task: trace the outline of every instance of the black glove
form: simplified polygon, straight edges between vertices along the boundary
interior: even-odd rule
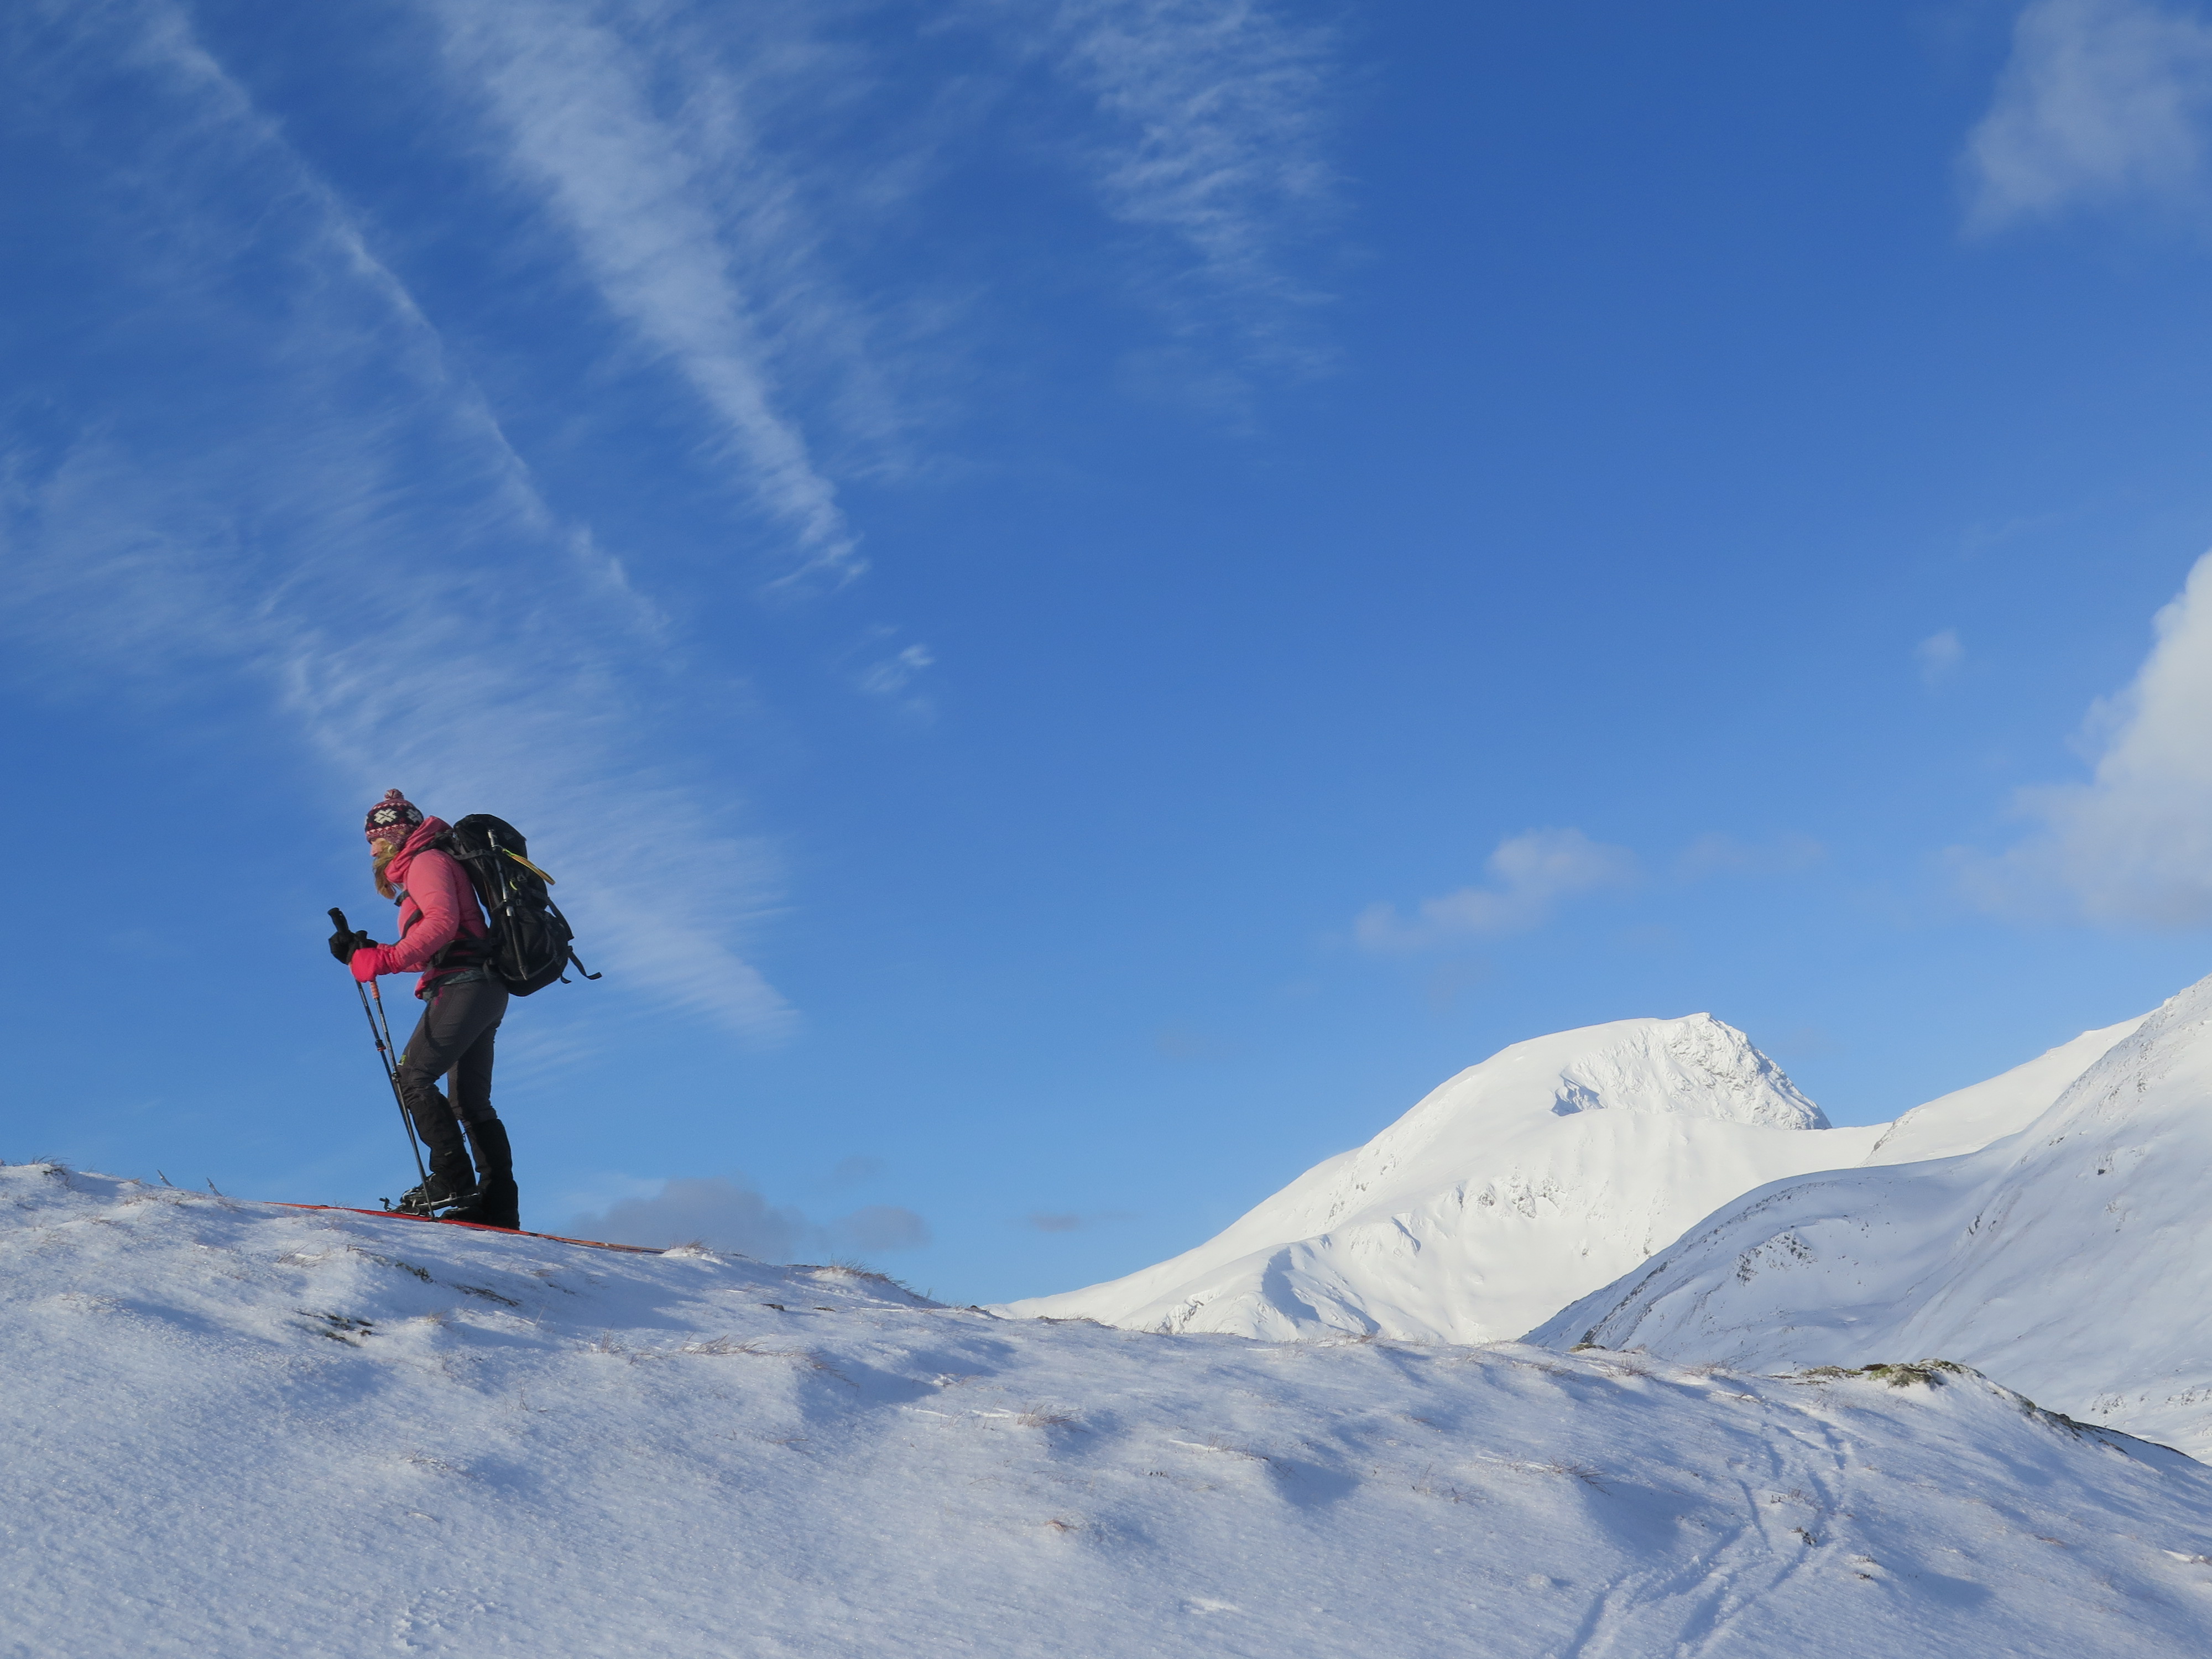
[[[333,908],[327,913],[337,927],[327,942],[334,958],[342,963],[349,963],[351,954],[372,942],[365,932],[350,928],[342,911]]]

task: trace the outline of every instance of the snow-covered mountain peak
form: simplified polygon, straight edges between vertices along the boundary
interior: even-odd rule
[[[1517,1043],[1449,1079],[1366,1144],[1319,1164],[1198,1249],[1107,1285],[1012,1304],[1018,1313],[1091,1317],[1145,1329],[1221,1331],[1273,1337],[1371,1331],[1426,1340],[1477,1341],[1501,1338],[1640,1261],[1722,1198],[1781,1175],[1857,1164],[1881,1131],[1838,1130],[1741,1032],[1705,1012],[1678,1018],[1637,1018],[1586,1027]]]
[[[1590,1049],[1560,1067],[1561,1087],[1551,1109],[1558,1115],[1606,1108],[1660,1111],[1784,1129],[1824,1129],[1831,1127],[1820,1109],[1802,1093],[1781,1069],[1740,1030],[1701,1012],[1680,1019],[1632,1021],[1592,1030],[1624,1030],[1620,1037]]]
[[[1449,1079],[1362,1150],[1399,1160],[1455,1140],[1467,1129],[1487,1137],[1510,1121],[1543,1115],[1565,1117],[1601,1110],[1648,1112],[1785,1129],[1826,1129],[1826,1117],[1744,1033],[1705,1012],[1676,1018],[1634,1018],[1580,1028],[1516,1043]]]

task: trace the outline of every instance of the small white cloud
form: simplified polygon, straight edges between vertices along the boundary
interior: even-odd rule
[[[1109,1211],[1086,1214],[1071,1212],[1033,1212],[1021,1218],[1018,1224],[1037,1231],[1050,1233],[1069,1232],[1093,1226],[1132,1219],[1132,1212]]]
[[[2191,198],[2198,185],[2205,148],[2203,117],[2212,95],[2212,27],[2140,0],[2034,0],[2018,16],[2011,55],[2002,72],[1992,106],[1969,138],[1963,165],[1971,196],[1968,228],[1983,232],[2084,204],[2130,198]]]
[[[877,1205],[864,1206],[830,1224],[830,1237],[844,1247],[871,1253],[893,1251],[922,1248],[933,1242],[927,1222],[918,1212],[901,1206]]]
[[[2071,914],[2100,923],[2189,928],[2212,924],[2212,553],[2197,562],[2182,593],[2156,615],[2154,645],[2130,686],[2091,709],[2086,739],[2096,760],[2088,782],[2022,790],[2015,800],[2020,812],[2041,826],[2026,840],[1997,857],[1955,848],[1954,864],[1968,895],[1990,911],[2017,915]]]
[[[611,1242],[662,1247],[697,1240],[713,1249],[772,1261],[787,1261],[818,1232],[799,1209],[774,1206],[751,1188],[722,1177],[674,1179],[663,1182],[657,1192],[621,1200],[600,1212],[578,1215],[568,1224],[575,1235]]]
[[[1965,648],[1955,629],[1947,629],[1920,641],[1914,648],[1913,655],[1918,665],[1923,683],[1932,687],[1950,677],[1959,668],[1965,656]]]
[[[902,695],[920,674],[934,665],[936,659],[927,645],[909,645],[893,655],[872,664],[862,672],[858,681],[862,690],[885,697],[897,697]]]
[[[1413,919],[1401,918],[1394,905],[1383,902],[1369,907],[1354,921],[1354,938],[1364,949],[1377,951],[1401,951],[1421,949],[1456,938],[1492,936],[1528,930],[1547,921],[1558,900],[1579,893],[1632,884],[1640,873],[1635,855],[1626,849],[1594,842],[1577,829],[1531,830],[1501,842],[1486,863],[1493,884],[1421,901]]]
[[[1176,1024],[1163,1027],[1153,1035],[1154,1051],[1166,1059],[1179,1061],[1220,1060],[1233,1052],[1232,1047],[1205,1031],[1187,1024]]]
[[[852,1186],[878,1178],[889,1166],[883,1158],[867,1155],[852,1155],[841,1159],[832,1170],[829,1178],[832,1186]]]
[[[852,1251],[876,1253],[921,1248],[932,1242],[926,1218],[902,1206],[866,1206],[825,1224],[813,1222],[796,1207],[775,1206],[742,1181],[720,1177],[670,1179],[651,1191],[620,1200],[599,1212],[577,1215],[567,1226],[574,1235],[617,1243],[662,1247],[696,1241],[715,1249],[777,1262]]]
[[[1826,855],[1826,849],[1818,840],[1800,835],[1786,835],[1767,843],[1748,843],[1721,832],[1708,832],[1694,837],[1676,860],[1676,874],[1680,880],[1693,881],[1716,875],[1766,876],[1792,873],[1820,863]]]

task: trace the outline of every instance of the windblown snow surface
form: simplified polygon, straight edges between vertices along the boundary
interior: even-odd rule
[[[1639,1018],[1583,1028],[1516,1044],[1448,1080],[1366,1145],[1321,1163],[1199,1248],[1116,1281],[1007,1305],[1012,1314],[1089,1318],[1140,1330],[1223,1332],[1271,1339],[1365,1333],[1408,1340],[1470,1342],[1516,1337],[1565,1304],[1633,1268],[1728,1198],[1781,1176],[1861,1163],[1887,1126],[1838,1130],[1742,1033],[1703,1012],[1678,1019]]]
[[[2127,1436],[2074,1425],[1968,1372],[1763,1378],[1614,1355],[1342,1340],[1280,1344],[998,1317],[923,1302],[874,1277],[687,1252],[634,1255],[404,1219],[245,1204],[37,1165],[0,1169],[0,1652],[16,1659],[123,1656],[1542,1656],[2185,1655],[2212,1650],[2212,1470]]]
[[[1528,1340],[1564,1347],[1579,1342],[1762,1370],[1820,1364],[1855,1365],[1899,1353],[1938,1353],[1973,1364],[2054,1407],[2207,1455],[2212,1450],[2212,978],[2179,994],[2124,1033],[2044,1110],[1977,1152],[1774,1182],[1722,1206],[1644,1267],[1589,1295],[1530,1333]],[[1895,1131],[1939,1151],[1949,1139],[1941,1101],[1899,1120]]]

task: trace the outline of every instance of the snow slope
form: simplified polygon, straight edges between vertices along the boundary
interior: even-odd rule
[[[2004,1073],[1916,1107],[1890,1124],[1865,1161],[1869,1164],[1895,1164],[1951,1156],[1978,1150],[2032,1123],[2090,1066],[2142,1024],[2143,1016],[2108,1027],[2087,1031]]]
[[[999,1318],[923,1303],[876,1279],[686,1252],[637,1256],[383,1217],[295,1211],[20,1165],[0,1169],[0,1648],[9,1659],[510,1654],[537,1658],[1075,1655],[1084,1659],[1639,1656],[2170,1656],[2212,1650],[2212,1470],[2126,1437],[2076,1429],[1971,1374],[1778,1380],[1524,1347],[1433,1348],[1353,1340],[1279,1345]]]
[[[1882,1135],[1881,1127],[1837,1130],[1741,1033],[1704,1013],[1674,1020],[1631,1019],[1519,1042],[1447,1081],[1366,1145],[1316,1166],[1202,1246],[1117,1281],[1007,1305],[1015,1315],[1086,1317],[1139,1330],[1221,1332],[1277,1340],[1346,1333],[1467,1343],[1515,1337],[1563,1305],[1631,1269],[1725,1199],[1779,1176],[1860,1163]]]
[[[2212,1451],[2212,978],[2148,1014],[2024,1128],[1966,1155],[1778,1181],[1721,1207],[1649,1265],[1580,1300],[1529,1334],[1528,1340],[1561,1346],[1581,1342],[1765,1370],[1935,1352],[1972,1364],[2057,1408],[2197,1451]]]

